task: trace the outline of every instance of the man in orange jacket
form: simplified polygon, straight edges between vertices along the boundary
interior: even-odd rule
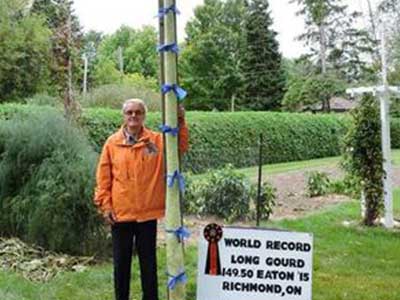
[[[165,212],[165,179],[163,155],[163,139],[162,134],[148,129],[144,126],[147,108],[144,102],[139,99],[131,99],[124,102],[122,110],[124,120],[123,127],[108,138],[103,148],[98,165],[96,177],[97,183],[94,200],[96,205],[107,223],[111,225],[113,249],[114,275],[114,283],[116,300],[128,300],[131,269],[131,262],[133,246],[135,244],[138,253],[141,277],[143,300],[158,300],[156,248],[157,219],[163,217]],[[179,138],[180,142],[179,146],[181,153],[186,152],[188,147],[188,130],[185,123],[183,106],[179,106],[178,115]]]

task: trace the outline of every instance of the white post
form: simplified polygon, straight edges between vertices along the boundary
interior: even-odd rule
[[[380,101],[381,129],[382,152],[383,158],[383,169],[385,174],[383,178],[384,192],[384,208],[385,206],[384,225],[387,228],[394,228],[393,211],[392,177],[391,154],[390,123],[390,118],[389,109],[390,105],[389,100],[390,93],[396,94],[400,94],[400,87],[388,86],[387,75],[387,67],[386,46],[385,27],[383,24],[382,29],[381,48],[382,70],[382,86],[350,88],[345,91],[352,96],[357,95],[361,95],[365,93],[371,93],[378,96]]]
[[[123,54],[123,50],[122,46],[119,46],[118,49],[118,56],[119,66],[121,74],[125,73],[124,72],[124,63]]]
[[[88,65],[88,59],[86,55],[86,54],[83,55],[84,65],[84,71],[83,88],[83,94],[86,95],[87,91],[87,81]]]
[[[393,204],[392,187],[391,176],[392,172],[391,161],[391,152],[390,129],[389,100],[389,92],[387,78],[387,61],[386,57],[385,32],[385,28],[383,24],[382,33],[381,45],[382,65],[382,81],[384,89],[382,93],[379,93],[380,102],[381,124],[382,144],[383,166],[384,172],[385,172],[383,180],[384,186],[384,203],[385,209],[384,224],[386,228],[393,228],[394,224],[393,217]]]
[[[360,201],[361,209],[361,217],[364,218],[366,213],[366,202],[364,190],[362,190],[361,193],[361,203]]]

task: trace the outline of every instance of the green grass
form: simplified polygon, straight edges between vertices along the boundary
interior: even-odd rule
[[[357,225],[359,221],[359,205],[356,201],[340,205],[301,219],[262,224],[267,227],[280,228],[304,232],[312,232],[314,236],[314,247],[313,300],[400,300],[400,260],[399,256],[400,242],[400,232],[387,231],[382,228],[367,228]],[[95,266],[82,273],[64,273],[52,281],[46,284],[35,284],[24,279],[18,274],[11,272],[0,271],[0,299],[9,300],[48,300],[53,299],[64,300],[90,300],[94,299],[105,300],[113,299],[112,267],[109,262],[102,265]],[[188,294],[187,299],[195,300],[196,282],[197,251],[195,247],[188,247],[186,251],[186,268],[189,279],[187,286]],[[160,299],[166,299],[166,278],[164,274],[165,258],[165,249],[161,248],[158,253],[160,285]],[[140,285],[137,262],[135,261],[131,288],[132,294],[132,299],[140,300]],[[400,188],[395,193],[395,215],[400,218]],[[352,226],[346,227],[342,225],[343,221],[356,221]]]
[[[263,174],[269,175],[288,172],[292,171],[296,171],[310,168],[326,166],[337,166],[340,161],[341,157],[337,155],[336,157],[332,157],[317,159],[303,161],[299,161],[283,163],[271,164],[263,165]],[[258,167],[252,167],[248,168],[239,169],[239,171],[243,173],[249,177],[254,176],[258,171]],[[400,149],[396,149],[391,151],[393,165],[400,165]]]
[[[393,192],[393,203],[394,215],[398,217],[399,220],[400,218],[400,189],[395,189]]]
[[[335,157],[331,157],[318,159],[291,162],[272,164],[263,165],[262,170],[264,176],[290,172],[304,170],[311,168],[319,167],[338,166],[341,158],[339,155]],[[258,173],[258,167],[251,167],[247,168],[237,169],[239,172],[244,174],[247,178],[255,179]],[[392,161],[394,166],[400,166],[400,149],[395,149],[397,150],[392,150]],[[203,176],[202,173],[198,175],[194,175],[194,178]]]
[[[393,300],[400,299],[400,287],[399,283],[400,273],[400,262],[398,254],[400,247],[400,232],[391,232],[381,228],[367,228],[356,225],[348,227],[341,225],[343,221],[357,219],[359,212],[359,203],[354,202],[341,205],[330,211],[301,220],[280,222],[279,225],[287,229],[314,233],[314,242],[315,246],[314,261],[313,300],[343,299],[384,300],[389,299]],[[397,194],[397,207],[400,202],[398,189]],[[397,209],[397,217],[400,211]]]

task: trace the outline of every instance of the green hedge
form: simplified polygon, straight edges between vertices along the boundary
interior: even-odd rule
[[[259,148],[258,144],[259,134],[264,133],[264,163],[271,163],[316,158],[336,155],[340,154],[340,139],[345,129],[345,120],[337,116],[317,116],[301,114],[257,112],[217,113],[187,112],[187,120],[190,132],[190,150],[184,157],[184,167],[196,173],[223,166],[230,163],[237,167],[245,167],[257,164]],[[120,126],[121,122],[120,112],[106,109],[88,109],[84,114],[80,121],[86,129],[97,151],[99,151],[107,136]],[[157,130],[161,116],[149,113],[146,122],[149,127]]]
[[[210,112],[187,112],[187,120],[190,132],[190,150],[183,159],[184,169],[198,173],[206,170],[220,167],[230,163],[237,167],[246,167],[256,165],[258,160],[258,139],[261,132],[264,136],[264,158],[263,163],[272,163],[311,159],[339,155],[341,140],[346,130],[349,118],[342,114],[320,115],[268,112],[240,112],[232,113]],[[96,151],[100,150],[107,137],[121,126],[121,116],[120,111],[107,109],[86,109],[79,121],[87,133]],[[29,106],[3,105],[0,109],[0,118],[10,115],[18,111],[29,112]],[[392,146],[400,149],[400,119],[393,119],[392,124]],[[157,130],[161,119],[159,113],[148,113],[147,122],[148,127]]]

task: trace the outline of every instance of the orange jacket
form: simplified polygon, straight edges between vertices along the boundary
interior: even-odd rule
[[[133,145],[128,145],[122,128],[108,138],[103,148],[98,165],[96,177],[97,184],[95,192],[94,202],[101,211],[113,210],[117,222],[134,221],[143,221],[160,218],[164,216],[165,208],[165,180],[163,154],[163,137],[161,133],[155,132],[143,127],[142,134],[137,143]],[[180,144],[179,146],[181,153],[187,151],[188,147],[188,129],[183,122],[179,131]]]

